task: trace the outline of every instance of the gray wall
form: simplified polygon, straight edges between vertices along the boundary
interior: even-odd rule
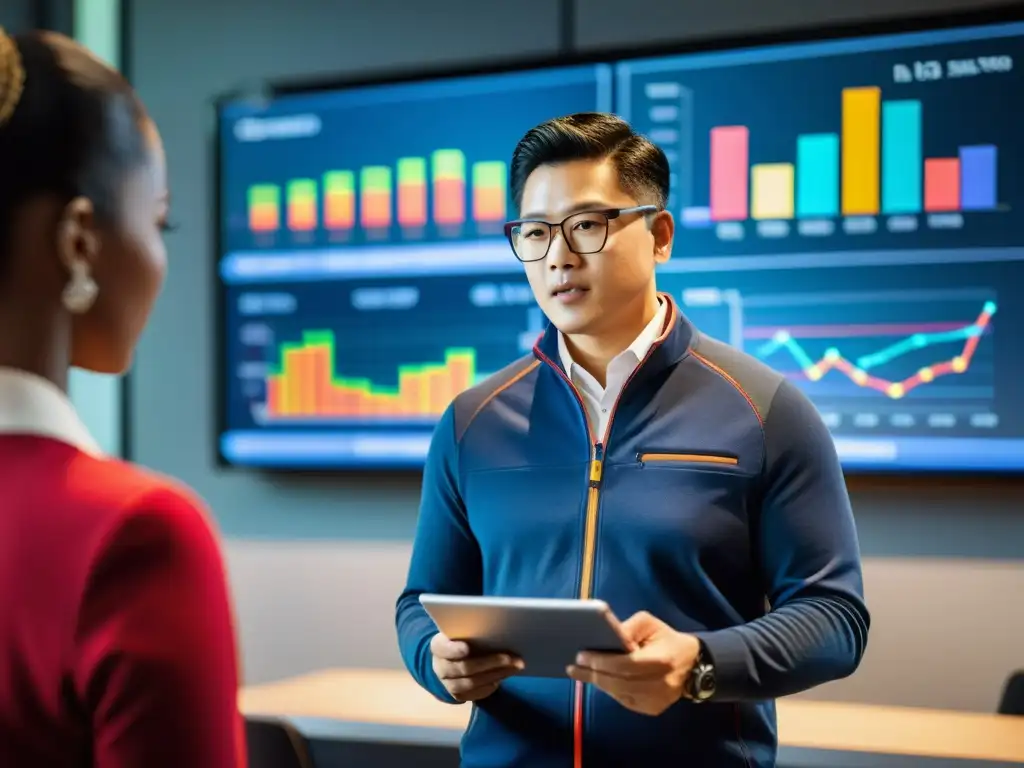
[[[277,1],[271,0],[135,0],[131,16],[131,73],[164,134],[170,161],[176,219],[183,225],[170,239],[170,275],[165,294],[143,341],[131,385],[132,442],[137,460],[186,480],[207,497],[224,530],[249,682],[257,682],[327,666],[398,666],[393,629],[393,602],[402,585],[415,518],[419,479],[271,481],[249,474],[216,470],[213,455],[213,199],[211,191],[212,97],[254,78],[361,72],[383,68],[480,62],[496,56],[552,53],[557,49],[559,12],[555,0],[491,3],[474,0]],[[853,493],[866,561],[867,591],[876,622],[868,655],[858,676],[808,694],[816,697],[983,710],[993,709],[1002,680],[1013,667],[1024,667],[1024,491],[1021,486],[904,483],[854,484]],[[577,38],[582,47],[620,46],[864,17],[980,6],[979,0],[654,0],[636,6],[617,0],[577,0]]]

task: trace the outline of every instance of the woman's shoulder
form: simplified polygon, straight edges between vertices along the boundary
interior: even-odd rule
[[[107,538],[117,540],[126,537],[155,537],[193,546],[216,547],[216,534],[215,527],[206,505],[198,494],[184,483],[162,474],[122,460],[106,459],[97,462],[90,469],[88,476],[92,506],[103,518],[102,526],[107,532]]]

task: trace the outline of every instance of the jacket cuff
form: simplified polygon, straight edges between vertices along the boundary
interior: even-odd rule
[[[715,693],[712,700],[719,701],[736,701],[750,698],[753,677],[749,650],[743,634],[734,627],[710,632],[698,632],[693,634],[700,642],[707,657],[714,667],[715,677]]]

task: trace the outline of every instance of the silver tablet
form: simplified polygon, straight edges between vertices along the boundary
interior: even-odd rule
[[[467,642],[476,653],[508,652],[525,661],[524,677],[566,677],[566,667],[572,664],[581,650],[627,653],[627,644],[621,633],[619,622],[606,603],[600,600],[493,597],[422,594],[419,600],[443,634],[451,639]]]

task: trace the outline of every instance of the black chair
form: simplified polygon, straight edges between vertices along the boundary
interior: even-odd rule
[[[998,714],[1024,716],[1024,669],[1010,675],[1005,684],[998,709]]]
[[[307,740],[291,723],[279,719],[247,716],[245,720],[245,728],[249,768],[315,768]]]

